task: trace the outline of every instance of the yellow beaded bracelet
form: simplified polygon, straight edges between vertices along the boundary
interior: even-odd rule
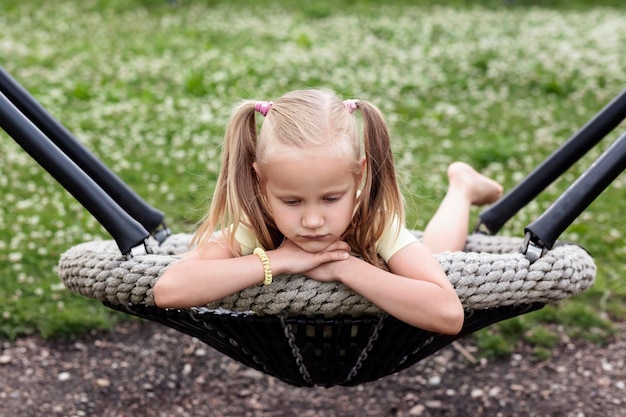
[[[264,285],[268,285],[272,283],[273,276],[270,265],[270,261],[267,255],[263,249],[259,247],[254,249],[253,253],[259,257],[263,266],[264,272],[264,282],[263,280]]]

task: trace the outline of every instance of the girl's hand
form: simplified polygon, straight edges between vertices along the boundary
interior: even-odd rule
[[[272,270],[275,275],[282,274],[306,274],[322,265],[333,262],[345,260],[350,258],[350,246],[345,242],[339,240],[333,243],[323,251],[315,253],[305,251],[289,240],[285,240],[281,246],[275,250],[269,251],[268,254]]]
[[[354,261],[362,261],[357,258],[349,254],[346,258],[339,261],[328,262],[320,265],[308,271],[304,272],[304,274],[313,279],[320,282],[326,282],[341,281],[342,274],[350,273],[350,268]]]

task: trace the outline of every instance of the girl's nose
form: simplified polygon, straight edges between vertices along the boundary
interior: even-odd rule
[[[321,227],[324,223],[324,219],[322,214],[316,211],[310,211],[303,216],[302,221],[302,225],[307,228],[312,229]]]

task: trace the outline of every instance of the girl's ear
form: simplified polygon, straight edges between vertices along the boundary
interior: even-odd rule
[[[267,202],[267,197],[265,193],[265,188],[263,184],[263,177],[259,166],[255,161],[252,165],[255,172],[259,186],[259,190],[260,194],[259,195],[261,204],[263,208],[270,217],[272,216],[271,208]]]
[[[260,194],[264,200],[265,197],[265,190],[264,177],[262,173],[261,169],[258,163],[254,162],[252,166],[255,172]]]
[[[359,164],[359,175],[358,173],[359,182],[361,182],[363,178],[364,172],[365,174],[366,164],[366,157],[364,156],[361,160]]]
[[[261,183],[261,179],[262,177],[260,169],[258,164],[256,163],[258,162],[254,162],[252,165],[253,168],[256,174],[257,178],[259,181],[259,183]]]
[[[366,166],[366,160],[364,156],[358,163],[358,167],[357,171],[355,175],[355,179],[357,184],[357,190],[361,191],[363,187],[364,184],[363,179],[365,174]]]

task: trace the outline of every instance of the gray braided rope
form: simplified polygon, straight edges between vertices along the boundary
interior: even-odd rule
[[[498,306],[538,302],[548,303],[567,298],[584,291],[593,284],[596,268],[592,258],[585,250],[575,244],[555,247],[532,265],[519,251],[523,239],[480,235],[469,235],[465,252],[442,253],[436,256],[454,287],[464,307],[469,310],[484,309]],[[84,296],[119,305],[143,303],[154,306],[153,289],[155,283],[169,265],[187,252],[190,235],[178,234],[170,236],[160,247],[151,241],[155,254],[136,253],[134,257],[128,259],[121,255],[114,241],[96,241],[79,244],[61,255],[58,274],[68,289]],[[341,314],[379,314],[381,309],[340,283],[321,283],[301,275],[276,276],[271,286],[256,285],[206,306],[211,309],[221,308],[233,311],[253,311],[260,314],[324,314],[330,316]]]

